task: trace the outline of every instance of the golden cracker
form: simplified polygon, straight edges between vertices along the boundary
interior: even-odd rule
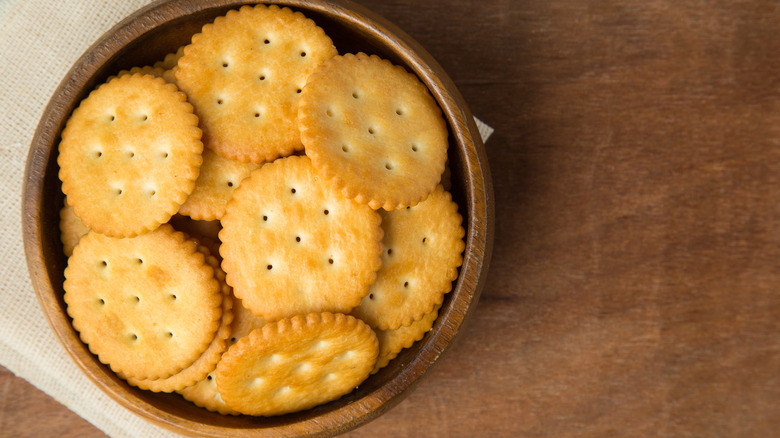
[[[210,250],[197,239],[192,239],[198,244],[197,251],[204,255],[206,263],[213,268],[215,277],[219,283],[223,298],[222,305],[222,315],[219,327],[212,341],[198,359],[190,365],[172,376],[161,379],[145,379],[127,378],[128,383],[137,387],[155,392],[173,392],[183,389],[207,378],[208,374],[213,372],[222,354],[227,347],[227,340],[231,335],[234,318],[232,292],[231,288],[225,283],[225,275],[220,266],[220,260],[211,254]]]
[[[210,372],[206,378],[193,385],[178,391],[185,399],[199,406],[214,412],[218,412],[224,415],[239,415],[238,412],[228,407],[224,402],[218,392],[214,378],[215,372]],[[256,316],[249,310],[245,308],[239,299],[233,297],[233,312],[234,316],[231,326],[231,336],[229,340],[230,345],[234,344],[238,340],[266,324],[265,320],[261,317]]]
[[[86,234],[90,229],[84,225],[80,218],[76,216],[72,208],[65,199],[63,208],[60,211],[60,226],[61,240],[63,244],[63,251],[66,257],[70,257],[74,248],[82,236]]]
[[[162,79],[138,73],[115,77],[92,92],[71,115],[62,134],[58,159],[63,190],[78,217],[89,227],[98,232],[114,237],[131,237],[153,229],[169,220],[193,189],[202,160],[201,130],[197,127],[198,121],[184,95]]]
[[[405,348],[409,348],[416,342],[423,338],[426,333],[431,330],[436,319],[437,319],[440,306],[437,306],[434,311],[426,314],[420,319],[407,326],[403,326],[393,330],[380,330],[376,331],[379,348],[379,352],[377,362],[371,374],[377,373],[380,369],[386,366]]]
[[[162,75],[162,76],[166,81],[170,83],[174,84],[178,83],[176,81],[175,73],[177,69],[176,65],[173,68],[169,70],[165,70]]]
[[[135,74],[150,75],[156,77],[163,77],[165,70],[159,67],[153,66],[135,66],[128,70],[121,70],[116,76],[132,75]],[[112,76],[109,80],[113,78]]]
[[[232,344],[236,342],[256,329],[261,328],[267,323],[263,317],[257,316],[250,310],[244,306],[241,300],[235,297],[235,316],[231,328],[232,332],[230,342]]]
[[[193,36],[191,44],[187,46],[175,69],[176,83],[188,96],[201,120],[201,126],[204,132],[204,143],[220,155],[241,161],[250,161],[260,164],[302,149],[296,123],[296,115],[299,96],[308,76],[315,67],[337,53],[330,38],[313,22],[300,13],[273,5],[246,6],[232,11],[201,28],[202,32]]]
[[[177,391],[182,397],[198,406],[213,412],[217,412],[223,415],[240,415],[240,413],[232,409],[225,404],[217,390],[215,376],[216,370],[208,374],[207,377],[193,385],[189,386]]]
[[[379,214],[368,207],[339,196],[317,177],[309,159],[304,156],[291,156],[263,165],[243,181],[228,204],[221,222],[223,227],[219,235],[222,244],[220,250],[228,281],[245,306],[270,321],[298,314],[327,311],[347,313],[367,294],[381,264],[382,232]]]
[[[205,261],[203,254],[197,251],[197,244],[165,224],[155,230],[134,238],[112,238],[90,230],[76,246],[65,271],[64,296],[68,312],[82,340],[101,361],[123,376],[141,379],[158,379],[168,377],[191,365],[211,343],[219,326],[222,313],[223,296],[213,270]]]
[[[465,247],[463,239],[465,232],[462,226],[462,219],[450,194],[439,185],[426,200],[413,207],[381,213],[384,238],[383,264],[369,293],[351,313],[375,329],[386,330],[410,325],[442,303],[444,295],[451,290],[453,281],[458,278],[458,269],[462,263],[462,253]]]
[[[178,60],[183,56],[184,48],[186,46],[181,46],[174,52],[166,54],[163,59],[154,63],[152,67],[158,68],[164,71],[169,70],[173,68],[177,65]]]
[[[183,56],[184,48],[186,46],[180,46],[176,52],[169,53],[161,60],[153,64],[154,68],[162,72],[158,75],[171,83],[176,84],[175,73],[178,61]]]
[[[259,166],[253,163],[246,163],[222,157],[209,149],[204,149],[203,156],[203,163],[193,191],[179,210],[179,214],[185,215],[197,220],[219,220],[224,213],[226,204],[232,197],[234,190],[239,186],[240,182]]]
[[[439,108],[425,86],[412,74],[376,56],[360,53],[334,57],[322,64],[309,78],[300,100],[298,115],[301,140],[316,169],[345,196],[367,204],[376,209],[392,210],[414,205],[426,198],[440,181],[447,153],[447,128]]]
[[[304,410],[339,398],[351,391],[368,376],[376,361],[378,349],[376,335],[367,325],[355,318],[343,314],[315,313],[306,315],[297,315],[291,318],[268,324],[241,339],[226,352],[217,367],[216,380],[218,390],[224,402],[237,411],[248,415],[271,416]]]

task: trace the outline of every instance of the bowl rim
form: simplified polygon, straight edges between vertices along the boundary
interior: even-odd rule
[[[118,50],[173,19],[214,9],[236,8],[246,4],[276,4],[304,12],[308,10],[334,17],[360,32],[381,39],[425,84],[441,108],[457,146],[463,173],[471,176],[464,180],[464,194],[468,204],[464,225],[467,231],[463,263],[451,294],[452,305],[442,308],[438,321],[447,322],[431,330],[429,339],[418,355],[387,382],[353,402],[303,421],[265,428],[239,429],[248,436],[285,435],[328,435],[347,431],[374,419],[401,401],[438,362],[440,357],[450,346],[474,311],[486,279],[492,251],[494,223],[493,189],[486,152],[474,120],[463,98],[445,71],[423,47],[394,24],[368,9],[349,0],[208,0],[197,2],[185,0],[158,0],[138,10],[115,25],[95,41],[77,60],[55,90],[42,115],[31,142],[26,163],[22,197],[22,233],[27,264],[34,291],[50,325],[71,358],[93,383],[120,405],[162,427],[180,433],[191,433],[195,430],[202,435],[223,436],[225,427],[192,421],[166,412],[128,392],[120,383],[99,378],[104,372],[85,348],[59,303],[56,288],[52,284],[44,254],[44,236],[40,227],[46,171],[55,155],[58,137],[70,112],[62,102],[74,102],[84,85]]]

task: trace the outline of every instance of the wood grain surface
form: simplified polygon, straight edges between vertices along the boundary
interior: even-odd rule
[[[378,419],[346,435],[356,437],[595,436],[775,437],[780,427],[780,191],[777,185],[780,165],[780,5],[773,1],[615,0],[455,0],[446,1],[357,0],[397,24],[419,42],[445,67],[475,114],[497,130],[487,144],[495,191],[496,235],[490,274],[476,312],[456,345],[407,399]],[[0,436],[83,436],[99,432],[62,406],[4,370],[0,374]]]

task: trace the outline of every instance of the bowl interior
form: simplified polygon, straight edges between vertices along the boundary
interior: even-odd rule
[[[63,200],[56,161],[60,134],[72,110],[98,85],[122,69],[152,64],[183,45],[206,23],[245,3],[225,0],[198,2],[176,0],[152,4],[116,26],[90,48],[63,81],[49,104],[35,134],[28,159],[24,195],[24,235],[29,269],[38,298],[54,330],[72,357],[88,376],[113,398],[134,412],[177,432],[218,436],[239,431],[248,435],[283,434],[329,434],[350,429],[377,416],[400,401],[436,361],[461,327],[466,317],[475,307],[489,259],[491,243],[492,210],[489,177],[482,144],[468,110],[449,79],[429,54],[395,26],[357,5],[345,2],[291,0],[274,2],[304,13],[327,32],[341,54],[360,51],[385,57],[417,74],[429,88],[442,108],[449,127],[449,163],[452,170],[452,192],[465,223],[467,244],[463,267],[451,293],[447,295],[435,327],[410,349],[406,349],[386,367],[341,399],[303,412],[270,418],[224,416],[198,408],[175,394],[152,393],[129,386],[92,355],[72,328],[62,298],[63,273],[66,263],[59,237],[59,213]]]

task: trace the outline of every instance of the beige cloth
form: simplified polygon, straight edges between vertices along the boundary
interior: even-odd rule
[[[5,309],[0,315],[0,364],[46,393],[109,435],[116,437],[167,437],[175,435],[152,424],[128,411],[112,400],[88,380],[71,360],[59,343],[40,309],[31,285],[25,263],[21,232],[21,195],[26,155],[37,123],[52,93],[73,64],[89,45],[124,17],[146,4],[148,0],[111,0],[103,1],[63,0],[54,2],[38,0],[0,0],[0,113],[3,119],[0,131],[0,257],[0,308]],[[479,121],[480,132],[485,140],[493,130]]]

